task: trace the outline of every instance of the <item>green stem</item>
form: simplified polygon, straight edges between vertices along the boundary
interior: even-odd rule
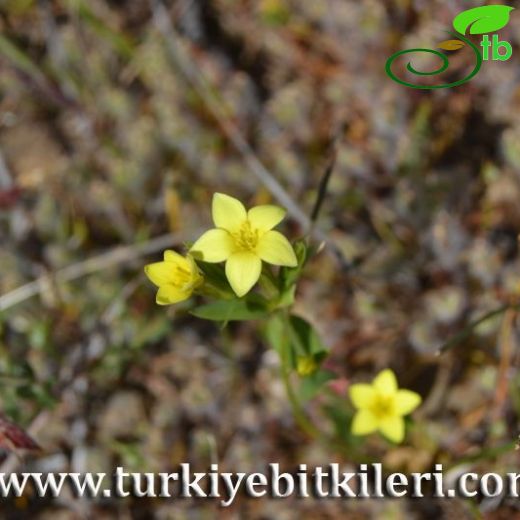
[[[290,345],[291,345],[290,341],[282,341],[281,357],[282,365],[281,369],[282,373],[282,377],[288,398],[295,418],[300,427],[312,438],[317,438],[321,437],[321,433],[311,422],[306,415],[291,384],[290,375],[292,370],[290,360],[291,356]],[[291,338],[294,333],[290,322],[289,313],[286,311],[282,313],[285,326]]]
[[[334,141],[331,155],[326,166],[322,177],[319,184],[317,196],[311,215],[311,221],[313,225],[317,220],[324,201],[326,196],[327,192],[328,185],[335,165],[336,159],[336,149]]]
[[[296,352],[299,354],[297,355],[305,356],[307,353],[305,347],[302,342],[300,337],[295,331],[291,323],[290,314],[287,310],[284,314],[284,317],[288,331],[288,334],[291,342],[294,344]]]
[[[453,464],[448,469],[452,469],[464,464],[486,460],[492,459],[513,451],[518,447],[518,441],[511,441],[506,443],[496,446],[483,449],[477,453],[463,457],[459,459]]]
[[[264,289],[266,297],[270,300],[275,301],[279,299],[280,295],[280,290],[277,281],[269,267],[263,266],[260,278],[260,286]]]
[[[520,310],[520,305],[506,304],[485,314],[465,327],[463,330],[453,336],[438,349],[437,354],[440,355],[458,344],[471,335],[476,327],[485,322],[511,309]]]
[[[195,293],[200,295],[212,297],[217,299],[228,300],[235,298],[235,295],[229,291],[224,290],[214,285],[210,282],[206,281],[203,285],[196,290]]]

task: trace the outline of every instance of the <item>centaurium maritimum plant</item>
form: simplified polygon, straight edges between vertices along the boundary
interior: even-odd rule
[[[324,438],[320,429],[307,417],[302,402],[321,394],[331,395],[326,384],[336,378],[336,374],[322,367],[329,352],[310,323],[291,312],[295,297],[297,283],[307,262],[318,250],[305,238],[290,242],[283,234],[274,229],[285,217],[285,210],[275,205],[260,205],[247,210],[239,200],[225,194],[215,193],[212,203],[212,217],[215,228],[207,231],[190,247],[185,257],[175,251],[165,251],[163,261],[145,266],[145,273],[158,288],[156,300],[159,305],[175,304],[195,296],[209,298],[210,302],[193,306],[190,312],[199,318],[226,323],[230,321],[261,321],[265,339],[279,355],[281,362],[281,374],[294,415],[302,429],[314,437]],[[351,424],[351,432],[354,436],[365,435],[378,431],[397,444],[404,440],[405,432],[404,416],[412,412],[421,402],[420,396],[408,390],[398,389],[394,372],[384,369],[371,384],[352,384],[349,391],[351,401],[357,410]],[[299,387],[294,387],[295,379]]]

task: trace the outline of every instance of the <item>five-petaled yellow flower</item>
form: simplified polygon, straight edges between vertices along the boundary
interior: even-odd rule
[[[164,261],[146,265],[144,269],[147,276],[159,289],[156,296],[156,302],[160,305],[166,305],[173,304],[188,299],[196,288],[197,289],[202,284],[204,280],[192,256],[187,254],[186,258],[172,250],[168,250],[164,252]]]
[[[275,265],[293,267],[297,265],[297,260],[292,246],[284,236],[273,228],[281,222],[285,215],[285,210],[277,206],[271,205],[263,205],[254,207],[248,211],[238,199],[217,192],[213,197],[212,208],[212,217],[216,229],[212,229],[203,234],[192,247],[190,252],[197,258],[210,263],[226,262],[225,268],[226,276],[233,290],[239,297],[243,296],[253,287],[260,277],[262,265],[262,261]]]
[[[353,384],[350,388],[349,392],[351,400],[358,410],[354,417],[352,424],[352,433],[356,435],[365,435],[378,430],[391,441],[399,444],[404,439],[405,431],[404,416],[412,412],[421,402],[421,397],[416,393],[409,390],[399,389],[395,375],[390,369],[385,369],[377,375],[371,384]]]

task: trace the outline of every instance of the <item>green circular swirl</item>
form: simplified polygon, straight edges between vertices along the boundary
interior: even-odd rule
[[[451,83],[447,83],[439,85],[418,85],[402,80],[395,75],[392,70],[392,64],[397,58],[405,54],[417,52],[426,52],[435,55],[442,59],[442,64],[436,70],[428,72],[417,71],[409,61],[406,67],[410,73],[420,76],[430,76],[442,73],[449,67],[449,61],[447,56],[436,50],[419,48],[403,50],[392,55],[386,62],[385,69],[388,76],[394,81],[402,85],[413,88],[418,89],[428,90],[446,88],[458,86],[471,80],[479,71],[482,65],[482,56],[478,47],[470,41],[459,34],[454,33],[450,33],[468,44],[473,50],[476,57],[476,63],[474,69],[464,78]]]

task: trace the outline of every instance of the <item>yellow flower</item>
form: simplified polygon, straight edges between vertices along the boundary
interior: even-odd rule
[[[193,255],[206,262],[215,263],[226,261],[225,269],[227,278],[234,292],[240,297],[244,295],[253,287],[260,277],[262,261],[275,265],[294,267],[298,264],[293,248],[285,237],[273,229],[285,217],[285,212],[282,208],[272,205],[263,205],[255,207],[247,211],[239,200],[221,193],[216,193],[213,198],[212,207],[212,216],[216,229],[212,229],[203,234],[192,247],[190,251]]]
[[[351,400],[358,410],[354,417],[352,424],[352,433],[356,435],[365,435],[378,430],[389,439],[397,444],[403,441],[405,432],[404,416],[412,412],[421,402],[421,397],[416,393],[406,389],[398,389],[395,375],[389,368],[379,373],[371,384],[355,384],[351,386],[349,392]]]
[[[176,303],[189,298],[195,289],[203,283],[203,279],[193,258],[191,255],[183,256],[171,250],[164,251],[164,261],[146,265],[144,269],[147,276],[159,289],[156,296],[156,302],[160,305],[167,305]]]
[[[313,374],[317,370],[318,366],[313,356],[298,356],[296,364],[296,369],[298,374],[303,377]]]

